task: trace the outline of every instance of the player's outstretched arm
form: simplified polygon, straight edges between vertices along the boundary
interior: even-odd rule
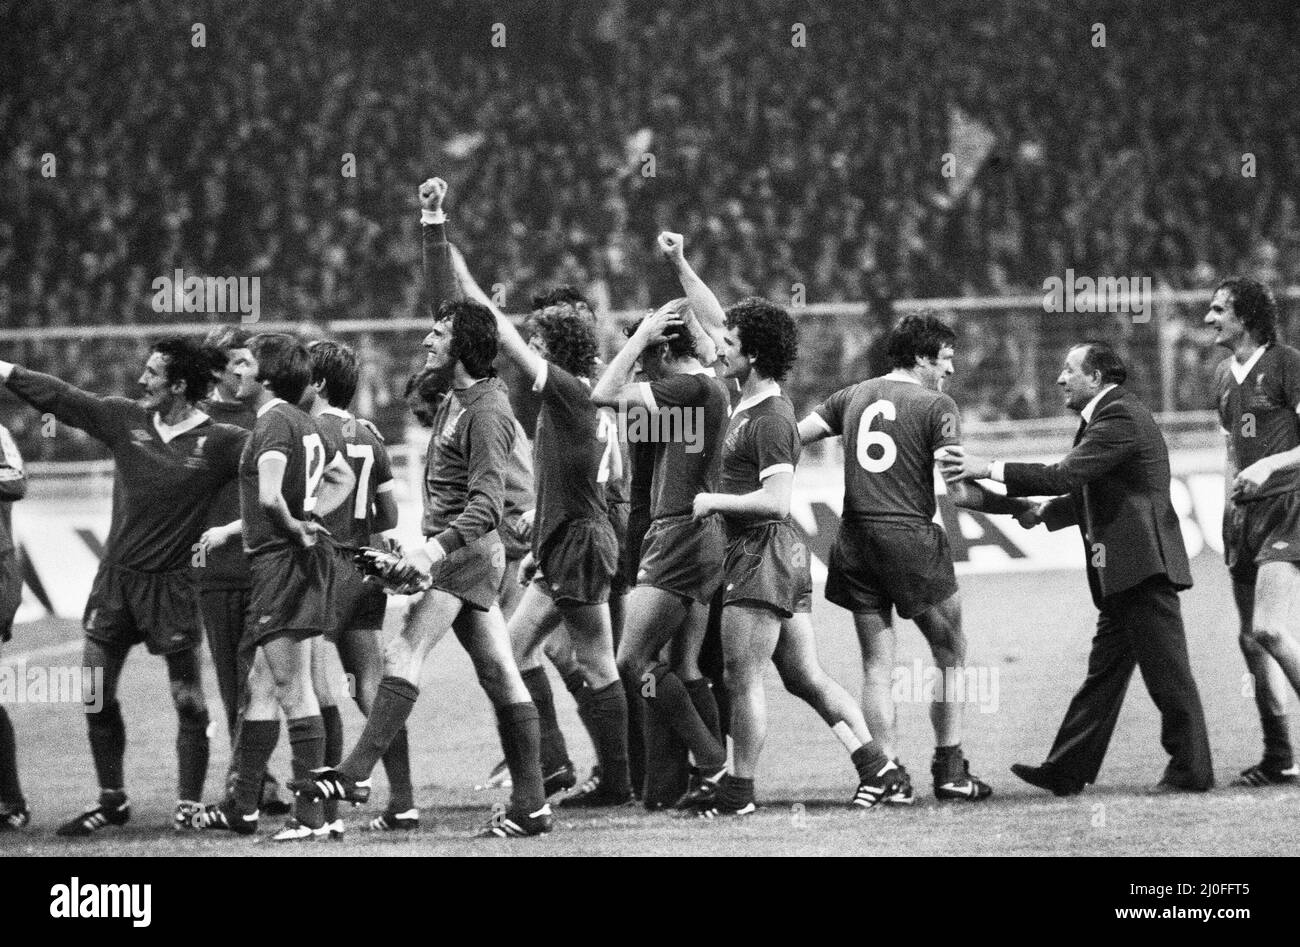
[[[647,349],[668,340],[668,331],[674,327],[684,325],[683,321],[675,312],[661,309],[642,320],[637,329],[611,361],[591,392],[591,401],[600,406],[617,407],[621,410],[646,404],[641,385],[626,383],[633,370],[636,362]]]
[[[696,342],[697,351],[702,364],[711,365],[716,361],[721,335],[725,328],[725,312],[716,296],[704,281],[699,277],[685,257],[683,235],[664,230],[657,239],[658,246],[675,270],[695,318],[688,322]]]
[[[0,424],[0,501],[12,502],[23,498],[28,490],[23,459],[8,429]]]
[[[761,488],[748,494],[736,495],[717,493],[700,493],[695,496],[693,511],[694,518],[701,519],[713,513],[757,519],[782,519],[789,514],[794,476],[792,472],[772,473],[762,481]]]
[[[38,410],[52,414],[58,421],[83,430],[91,436],[106,443],[112,441],[120,426],[116,421],[121,415],[121,408],[130,404],[125,398],[104,398],[80,389],[52,376],[30,370],[8,362],[0,361],[0,383]]]
[[[797,424],[801,443],[804,446],[829,437],[838,435],[834,434],[821,416],[815,413],[811,413]]]
[[[1014,498],[989,490],[977,483],[963,482],[959,481],[949,485],[948,490],[955,505],[963,508],[994,515],[1009,515],[1018,517],[1035,506],[1029,501],[1022,498]]]
[[[545,370],[546,361],[531,349],[510,320],[483,291],[470,272],[464,256],[453,244],[450,251],[454,270],[458,284],[467,298],[488,308],[496,318],[500,347],[510,359],[517,364],[533,381]]]

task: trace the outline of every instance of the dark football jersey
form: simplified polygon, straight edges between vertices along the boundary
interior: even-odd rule
[[[792,403],[779,391],[756,402],[742,399],[731,416],[724,443],[720,492],[733,495],[743,495],[757,491],[768,476],[783,472],[794,473],[801,450],[798,428]],[[751,526],[760,521],[750,518],[728,516],[728,529]]]
[[[259,411],[254,428],[241,457],[239,471],[243,541],[247,554],[295,547],[295,541],[277,531],[259,503],[259,460],[268,452],[279,452],[285,456],[286,464],[280,491],[292,517],[299,520],[306,519],[314,507],[319,486],[329,460],[324,439],[310,416],[300,409],[278,399],[267,404]]]
[[[535,459],[537,512],[534,519],[533,550],[536,554],[556,530],[571,520],[608,517],[605,485],[600,479],[602,466],[608,471],[612,457],[606,457],[606,451],[618,452],[618,436],[602,423],[597,406],[591,401],[589,385],[556,365],[548,363],[546,371],[533,387],[543,395],[535,436]]]
[[[1240,384],[1231,371],[1232,356],[1226,359],[1216,367],[1215,384],[1220,422],[1229,436],[1236,467],[1238,472],[1265,457],[1292,449],[1300,443],[1300,417],[1296,414],[1300,401],[1300,351],[1290,346],[1274,343],[1263,352]],[[1275,473],[1251,499],[1256,499],[1296,490],[1300,483],[1300,469]]]
[[[106,563],[141,572],[161,572],[189,568],[212,503],[221,486],[237,475],[240,450],[248,434],[238,428],[206,420],[166,438],[155,425],[155,418],[135,401],[119,397],[101,397],[82,391],[51,376],[14,367],[7,387],[39,410],[51,413],[61,422],[80,429],[106,445],[115,459],[111,523],[103,558]]]
[[[202,589],[247,588],[251,583],[247,557],[241,542],[232,541],[208,550],[201,566],[194,569],[195,577]],[[221,488],[211,506],[204,526],[223,526],[241,518],[239,484],[236,477]],[[241,402],[215,401],[210,399],[200,403],[200,407],[216,422],[232,425],[251,432],[255,421],[255,413],[251,407]]]
[[[356,481],[352,495],[337,508],[322,517],[322,521],[336,542],[352,546],[368,545],[374,532],[377,494],[392,489],[392,473],[390,461],[384,444],[369,425],[359,422],[347,412],[328,406],[314,418],[325,444],[327,454],[331,454],[331,449],[339,451],[353,471]]]
[[[640,383],[644,401],[652,410],[647,424],[654,448],[654,466],[651,515],[654,519],[691,514],[696,494],[716,491],[722,456],[721,447],[728,423],[729,399],[725,390],[712,373],[676,374],[654,381]],[[633,417],[628,418],[628,438],[633,438],[637,432]]]
[[[428,451],[423,493],[424,502],[423,535],[435,538],[447,553],[471,544],[499,527],[504,511],[505,478],[513,448],[515,423],[504,384],[493,376],[464,389],[453,388],[436,410]]]
[[[844,435],[844,520],[884,519],[929,521],[936,512],[934,457],[941,448],[961,444],[958,408],[951,397],[892,373],[841,389],[813,410],[833,435]]]

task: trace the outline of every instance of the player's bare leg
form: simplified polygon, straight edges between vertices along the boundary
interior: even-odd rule
[[[14,729],[3,705],[0,705],[0,833],[22,829],[30,823],[30,813],[20,785],[17,763],[16,743]]]
[[[955,593],[946,600],[915,616],[914,620],[929,643],[937,667],[942,676],[942,684],[931,701],[931,720],[935,731],[936,749],[931,769],[936,798],[946,800],[981,801],[992,795],[992,787],[970,773],[970,769],[961,749],[963,702],[950,689],[964,672],[967,650],[967,640],[962,629],[960,596]]]
[[[351,694],[362,713],[368,717],[374,704],[384,669],[384,649],[380,645],[380,629],[346,629],[340,633],[337,644],[341,664],[351,683]],[[382,758],[389,785],[389,802],[384,812],[370,821],[367,827],[373,830],[413,830],[419,826],[419,814],[414,803],[407,730],[404,726],[393,739]]]
[[[325,639],[318,637],[311,639],[311,667],[312,685],[320,707],[324,736],[323,767],[336,767],[341,761],[344,740],[342,720],[338,705],[340,695]],[[326,800],[323,805],[324,823],[330,838],[342,838],[345,828],[343,821],[338,817],[338,800]]]
[[[100,791],[98,803],[59,827],[57,834],[61,836],[87,836],[105,827],[125,824],[131,816],[124,785],[125,726],[117,698],[118,682],[130,649],[86,638],[83,651],[83,681],[88,679],[97,684],[98,692],[84,694],[89,740]]]
[[[871,732],[886,754],[892,759],[897,758],[896,710],[893,695],[893,674],[896,664],[897,635],[888,617],[872,612],[855,612],[853,618],[862,657],[863,679],[861,704],[863,715]]]
[[[277,703],[286,721],[290,743],[292,772],[295,780],[305,779],[314,771],[324,766],[326,736],[321,707],[312,673],[313,651],[319,648],[311,638],[299,640],[289,635],[282,635],[263,642],[261,649],[274,684]],[[326,837],[329,830],[325,823],[323,806],[319,801],[297,796],[294,803],[293,817],[274,838],[279,841]]]
[[[499,835],[538,834],[550,831],[551,818],[544,791],[540,758],[540,717],[514,659],[506,623],[498,607],[494,606],[485,612],[464,608],[452,625],[455,633],[471,658],[480,684],[494,706],[499,734],[512,782],[510,806],[504,817],[519,831],[497,831]],[[489,831],[498,825],[495,820]]]
[[[176,829],[188,829],[193,816],[202,808],[203,791],[209,763],[210,747],[208,732],[210,720],[203,688],[197,648],[189,648],[166,655],[170,692],[178,719],[176,744],[178,775],[178,801],[174,810],[173,824]]]
[[[1295,638],[1290,631],[1297,616],[1293,609],[1295,598],[1300,592],[1300,572],[1292,562],[1269,562],[1261,565],[1254,584],[1234,581],[1234,595],[1240,620],[1239,643],[1253,682],[1254,696],[1263,731],[1265,748],[1262,761],[1242,772],[1232,783],[1239,786],[1256,786],[1295,782],[1299,777],[1291,746],[1287,716],[1288,690],[1294,687],[1300,692],[1297,680],[1287,669],[1296,667],[1298,654]]]

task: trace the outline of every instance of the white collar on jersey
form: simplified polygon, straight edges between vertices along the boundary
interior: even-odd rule
[[[256,417],[260,419],[263,415],[273,407],[279,404],[288,404],[284,399],[277,398],[273,398],[257,410]]]
[[[159,413],[155,412],[152,419],[155,429],[164,443],[168,443],[176,437],[193,429],[209,419],[208,415],[201,411],[196,409],[194,413],[185,420],[175,425],[168,425],[162,422]]]
[[[768,381],[769,387],[761,390],[753,395],[738,402],[731,412],[733,416],[741,412],[752,408],[768,398],[781,395],[781,389],[779,383]]]
[[[1237,384],[1242,384],[1248,376],[1269,345],[1265,344],[1258,347],[1245,363],[1238,363],[1234,355],[1230,358],[1229,366]]]
[[[320,410],[320,414],[325,415],[327,414],[339,417],[345,420],[350,420],[354,417],[346,410],[331,406],[326,406]]]
[[[918,379],[900,370],[894,370],[883,376],[883,379],[920,385],[921,383]]]

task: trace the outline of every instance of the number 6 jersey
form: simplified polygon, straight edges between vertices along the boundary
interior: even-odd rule
[[[936,511],[934,456],[943,448],[961,443],[958,407],[949,395],[927,388],[905,373],[895,372],[840,389],[815,408],[811,417],[819,420],[831,435],[844,435],[845,498],[842,519],[846,522],[875,519],[931,521]]]
[[[317,490],[329,459],[323,438],[310,415],[280,399],[274,399],[259,408],[254,427],[240,459],[239,473],[242,532],[246,552],[251,555],[279,549],[294,548],[296,544],[293,539],[278,532],[259,502],[259,463],[266,454],[279,453],[285,457],[286,465],[280,490],[292,517],[305,520],[315,504]]]

